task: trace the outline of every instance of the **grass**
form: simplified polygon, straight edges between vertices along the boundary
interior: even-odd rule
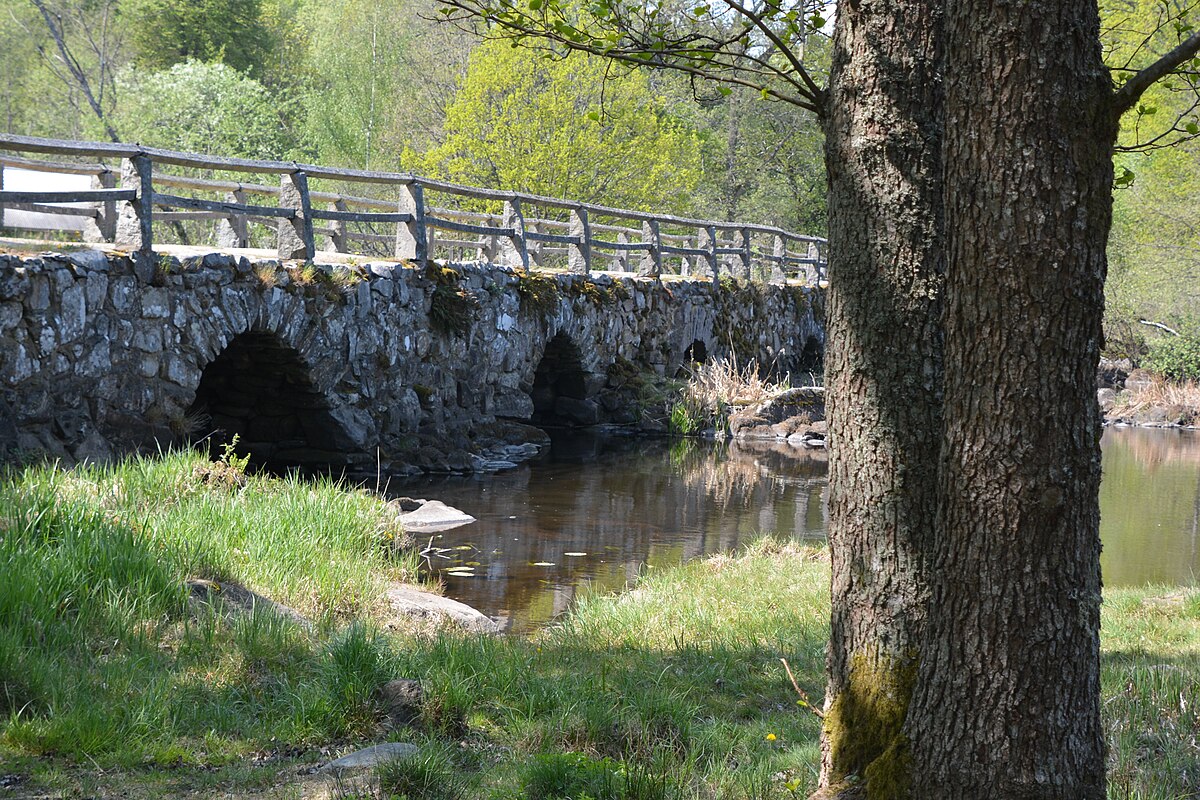
[[[139,764],[224,764],[275,738],[305,745],[376,732],[368,695],[380,682],[390,650],[378,634],[355,621],[372,613],[385,582],[414,578],[416,560],[391,558],[379,541],[387,532],[384,504],[365,493],[345,490],[333,482],[255,477],[226,480],[232,468],[189,453],[134,460],[109,468],[29,468],[0,483],[0,742],[35,757],[59,754],[127,767]],[[317,622],[311,627],[257,607],[252,614],[226,616],[206,604],[190,603],[185,581],[193,577],[241,584],[298,610]]]
[[[273,785],[297,781],[297,766],[381,737],[402,738],[420,744],[419,754],[382,769],[364,795],[369,797],[619,800],[788,800],[813,790],[819,761],[819,721],[805,701],[820,702],[828,627],[828,559],[825,550],[763,539],[739,553],[645,573],[637,586],[620,594],[585,597],[556,625],[531,638],[488,638],[441,631],[382,632],[372,598],[381,582],[411,575],[411,565],[392,561],[374,542],[382,511],[377,499],[332,484],[248,477],[244,485],[206,478],[208,466],[195,456],[175,455],[100,470],[30,469],[1,486],[0,672],[5,707],[0,715],[0,771],[30,775],[33,786],[87,794],[101,771],[132,796],[274,792]],[[1103,696],[1113,798],[1177,800],[1200,792],[1200,590],[1151,588],[1107,591],[1103,615]],[[189,606],[181,582],[192,575],[238,580],[317,619],[311,630],[265,612],[230,619]],[[421,680],[425,699],[414,729],[388,733],[372,700],[375,686],[396,676]]]

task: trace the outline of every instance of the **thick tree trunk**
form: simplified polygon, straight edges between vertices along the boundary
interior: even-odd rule
[[[935,520],[937,451],[942,372],[939,297],[942,275],[940,155],[940,85],[937,75],[941,3],[934,0],[859,1],[839,4],[825,126],[829,191],[830,289],[827,313],[826,382],[830,440],[829,533],[832,561],[832,621],[820,796],[850,795],[890,771],[911,689],[919,643],[926,617],[928,550]]]
[[[911,747],[912,797],[1099,800],[1104,797],[1104,753],[1099,711],[1099,417],[1093,380],[1101,341],[1106,240],[1111,218],[1111,146],[1115,133],[1109,80],[1101,62],[1096,5],[1069,0],[964,0],[947,6],[945,176],[947,249],[944,428],[931,614],[906,732]]]

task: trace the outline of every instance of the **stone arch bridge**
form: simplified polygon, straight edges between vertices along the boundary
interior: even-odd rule
[[[467,449],[488,437],[506,438],[504,427],[514,421],[582,425],[636,420],[639,370],[670,375],[690,361],[734,356],[785,371],[801,370],[823,349],[822,288],[681,277],[539,272],[486,264],[412,266],[412,262],[392,261],[337,266],[250,258],[217,253],[181,259],[160,254],[151,259],[98,249],[0,257],[0,448],[11,452],[42,451],[68,462],[112,457],[116,453],[171,445],[212,432],[236,433],[258,459],[276,464],[374,470],[407,464],[422,446]]]

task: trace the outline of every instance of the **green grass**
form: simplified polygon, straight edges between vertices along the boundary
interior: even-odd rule
[[[422,751],[379,772],[369,797],[616,800],[791,800],[815,788],[820,722],[795,689],[781,660],[786,658],[802,693],[820,705],[828,624],[828,560],[825,551],[764,539],[740,553],[647,573],[636,588],[620,594],[586,597],[557,625],[532,638],[487,638],[447,632],[382,633],[373,599],[384,581],[412,577],[412,563],[393,561],[378,542],[382,506],[368,495],[331,484],[251,478],[244,488],[202,478],[205,462],[193,456],[174,455],[97,470],[31,469],[0,485],[0,682],[0,760],[43,787],[90,793],[100,768],[135,796],[260,791],[278,783],[280,766],[322,760],[328,753],[387,737],[414,741]],[[1147,589],[1107,591],[1103,615],[1103,703],[1110,753],[1110,797],[1175,800],[1200,793],[1200,590]],[[190,576],[239,581],[316,619],[311,630],[265,612],[229,619],[188,605],[181,582]],[[421,680],[426,698],[414,729],[388,734],[372,698],[375,687],[394,676]],[[255,767],[249,756],[264,751],[282,754],[269,766]]]
[[[7,477],[0,491],[0,741],[22,753],[91,759],[110,764],[222,764],[273,738],[305,745],[376,732],[369,695],[386,672],[391,650],[375,631],[353,621],[370,613],[385,581],[414,577],[415,561],[395,561],[379,543],[386,514],[381,502],[362,492],[344,490],[334,483],[247,477],[244,486],[217,480],[206,458],[177,453],[160,459],[133,459],[113,468],[58,469],[38,466]],[[236,582],[293,607],[317,621],[312,629],[258,607],[253,614],[227,616],[204,604],[189,604],[185,580],[196,577]]]

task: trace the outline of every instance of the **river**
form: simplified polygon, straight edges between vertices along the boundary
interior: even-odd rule
[[[785,445],[652,440],[556,433],[550,453],[543,459],[497,475],[427,479],[398,486],[394,493],[439,499],[476,517],[478,522],[435,537],[428,567],[445,581],[448,594],[500,620],[506,630],[519,633],[536,629],[567,609],[580,592],[621,590],[645,572],[711,553],[731,550],[766,533],[816,542],[824,540],[825,452],[797,451]],[[1106,586],[1194,583],[1200,574],[1200,431],[1109,428],[1102,438],[1104,476],[1100,492],[1103,579]]]

